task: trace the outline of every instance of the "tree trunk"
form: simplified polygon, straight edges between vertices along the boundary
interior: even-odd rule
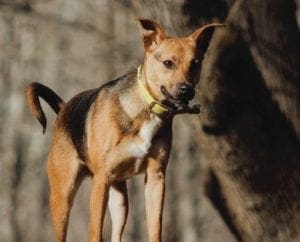
[[[199,121],[201,129],[198,136],[199,146],[208,163],[206,187],[207,194],[237,238],[242,241],[290,241],[299,237],[300,227],[300,147],[299,143],[300,125],[300,92],[300,38],[295,16],[295,3],[290,0],[237,0],[229,12],[226,28],[216,31],[203,64],[201,80],[199,87],[200,99],[204,109]]]

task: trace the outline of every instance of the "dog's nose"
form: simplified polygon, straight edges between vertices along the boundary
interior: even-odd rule
[[[195,93],[193,86],[190,84],[180,84],[179,87],[179,99],[187,100],[191,100],[194,97]]]

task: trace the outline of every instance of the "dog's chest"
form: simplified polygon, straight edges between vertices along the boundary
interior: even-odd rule
[[[146,156],[150,153],[155,141],[155,137],[162,126],[162,120],[155,116],[150,119],[144,120],[138,130],[138,133],[130,137],[125,137],[119,144],[119,149],[112,149],[112,153],[114,150],[118,152],[113,153],[111,162],[108,162],[107,169],[110,174],[110,179],[115,180],[125,180],[133,176],[138,174],[144,170],[145,166]]]
[[[144,121],[138,133],[138,136],[136,140],[129,143],[129,152],[132,156],[132,157],[140,159],[144,158],[149,152],[150,148],[151,148],[154,136],[156,135],[158,131],[161,127],[162,123],[161,119],[155,116],[152,119]]]

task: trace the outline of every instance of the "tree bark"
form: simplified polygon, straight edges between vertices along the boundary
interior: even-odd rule
[[[207,194],[224,219],[231,230],[240,241],[289,241],[299,239],[300,209],[300,159],[299,130],[300,120],[299,114],[300,46],[299,30],[296,23],[294,2],[289,0],[255,0],[249,1],[237,0],[231,9],[228,16],[225,29],[216,31],[215,35],[211,43],[202,67],[201,81],[199,87],[199,97],[204,109],[199,121],[201,130],[198,136],[199,146],[208,163],[206,187]]]

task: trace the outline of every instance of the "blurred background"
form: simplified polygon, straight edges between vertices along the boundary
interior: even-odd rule
[[[171,36],[184,36],[206,23],[226,21],[228,28],[215,34],[203,65],[198,98],[205,111],[200,116],[182,115],[175,118],[173,148],[167,172],[167,182],[163,229],[163,237],[165,242],[191,242],[276,241],[296,241],[299,235],[299,129],[299,87],[300,79],[299,50],[300,46],[299,27],[296,23],[297,2],[290,0],[243,0],[114,0],[0,0],[0,242],[31,242],[54,241],[48,205],[49,190],[46,172],[46,159],[49,148],[55,114],[47,105],[43,105],[48,121],[47,133],[42,136],[42,130],[38,122],[31,116],[24,99],[25,86],[33,81],[40,82],[52,88],[66,101],[82,90],[96,87],[123,74],[143,62],[143,47],[135,20],[136,16],[150,18],[160,23]],[[124,241],[147,242],[144,206],[144,176],[139,176],[129,180],[129,215],[124,234]],[[77,194],[71,214],[67,241],[78,242],[87,240],[90,180],[86,179],[82,184]],[[105,225],[104,241],[109,241],[110,231],[110,219],[107,213]],[[252,98],[261,101],[253,103]],[[283,185],[288,177],[287,187]]]

